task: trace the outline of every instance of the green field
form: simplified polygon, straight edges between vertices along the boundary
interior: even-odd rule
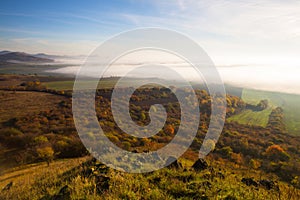
[[[258,111],[253,111],[249,109],[247,109],[238,114],[233,116],[228,119],[229,122],[235,121],[240,123],[242,124],[259,126],[266,127],[266,124],[267,126],[269,116],[272,110],[272,108],[269,108],[262,111],[256,112]]]
[[[45,86],[50,89],[61,90],[72,90],[73,88],[74,81],[54,81],[52,82],[48,82],[44,83]]]
[[[73,90],[74,80],[67,80],[65,81],[55,81],[45,82],[43,83],[46,87],[50,89],[61,90]],[[98,85],[98,89],[107,88],[113,88],[118,81],[119,79],[119,77],[104,77],[106,78],[101,78]],[[156,79],[144,79],[130,78],[126,78],[124,82],[120,87],[132,87],[132,85],[138,81],[136,80],[143,80],[147,86],[149,86],[148,82],[152,82],[155,83],[156,81]],[[98,80],[94,79],[95,80],[87,80],[89,79],[81,81],[82,86],[87,86],[87,89],[90,85],[90,84]],[[174,85],[174,81],[170,80],[171,81],[166,81],[166,84],[170,85],[168,86]],[[182,83],[178,82],[176,84],[181,86],[182,87],[186,86]]]
[[[243,89],[241,97],[245,102],[256,105],[260,100],[264,99],[268,99],[270,107],[282,107],[284,111],[284,122],[289,133],[291,134],[298,135],[300,132],[300,95],[283,93],[275,92],[263,91],[248,89]],[[247,110],[237,115],[228,119],[232,121],[237,121],[244,124],[250,124],[264,126],[268,118],[268,112],[270,115],[270,110],[259,112],[251,112]]]
[[[61,81],[45,82],[44,84],[47,88],[51,89],[60,90],[72,90],[74,85],[74,80],[70,80],[66,81]],[[115,84],[116,83],[116,79],[111,79],[107,78],[100,81],[100,84],[98,84],[98,88],[112,88]],[[92,83],[95,81],[93,80],[87,80],[83,82],[80,83],[88,85]]]

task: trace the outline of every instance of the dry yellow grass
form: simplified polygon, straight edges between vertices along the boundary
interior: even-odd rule
[[[0,178],[0,199],[51,199],[58,194],[61,189],[66,186],[70,189],[70,199],[168,199],[172,199],[176,198],[187,199],[259,199],[265,200],[268,199],[287,199],[298,200],[300,196],[299,190],[283,182],[278,182],[279,190],[270,190],[260,187],[247,186],[241,182],[241,178],[246,177],[252,177],[256,180],[269,177],[265,174],[259,174],[254,170],[247,170],[243,168],[236,167],[229,164],[215,162],[211,163],[215,169],[222,168],[223,178],[217,176],[209,169],[199,172],[191,170],[186,171],[167,168],[146,174],[132,174],[109,170],[106,175],[109,177],[109,189],[105,189],[101,192],[97,192],[97,183],[92,176],[86,176],[70,169],[81,167],[81,163],[86,161],[91,158],[86,157],[76,159],[60,160],[53,162],[49,167],[44,163],[29,165],[7,171]],[[190,169],[190,162],[184,159],[180,159],[186,169]],[[1,191],[10,182],[14,182],[9,190]],[[192,179],[187,182],[183,181],[189,177]],[[88,167],[94,167],[92,164]]]
[[[31,115],[35,113],[39,113],[40,111],[44,111],[49,109],[53,109],[53,107],[57,105],[60,101],[65,100],[65,97],[60,96],[47,93],[40,92],[22,91],[0,91],[0,114],[1,112],[0,118],[0,122],[4,122],[13,118],[26,116]]]
[[[14,168],[4,172],[0,177],[0,199],[40,199],[45,192],[44,190],[51,189],[47,184],[53,184],[57,181],[59,181],[59,176],[63,173],[79,165],[83,162],[87,160],[87,156],[83,158],[67,159],[56,161],[47,166],[47,163],[42,163],[23,166],[18,168]],[[1,192],[2,189],[12,181],[12,186],[10,190]],[[46,191],[51,194],[57,191]],[[33,193],[37,196],[32,196]]]

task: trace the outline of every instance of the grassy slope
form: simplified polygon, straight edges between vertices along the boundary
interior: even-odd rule
[[[1,113],[0,118],[0,122],[4,122],[14,117],[22,117],[35,114],[52,108],[57,105],[60,101],[65,100],[65,97],[60,96],[47,93],[40,92],[22,91],[15,91],[17,92],[9,91],[0,91],[0,111]]]
[[[72,90],[74,85],[74,81],[72,80],[68,80],[70,81],[58,81],[48,82],[44,83],[45,86],[50,89],[61,90]],[[114,86],[115,82],[115,80],[111,80],[107,79],[109,80],[101,80],[101,88],[112,88]],[[82,84],[86,84],[87,86],[92,83],[94,82],[92,81],[88,81],[88,80]],[[98,87],[100,88],[99,84]]]
[[[59,81],[47,82],[46,81],[45,86],[50,89],[61,90],[72,90],[74,85],[74,81],[72,80],[68,81]],[[98,85],[98,88],[112,88],[116,82],[116,80],[114,79],[105,79],[100,81],[101,85],[102,86]],[[94,82],[90,80],[88,80],[83,82],[82,83],[82,84],[86,84],[87,86],[92,83]]]
[[[281,93],[275,92],[261,91],[249,89],[243,89],[241,97],[245,102],[252,104],[257,104],[260,100],[264,99],[268,99],[271,107],[275,107],[279,106],[283,108],[284,112],[284,117],[285,123],[289,133],[296,135],[300,134],[300,95]],[[267,120],[267,115],[268,111],[263,112],[255,112],[245,111],[238,115],[232,117],[228,119],[232,121],[237,121],[244,124],[264,125]]]
[[[74,80],[68,80],[66,81],[49,81],[44,83],[45,86],[50,89],[61,90],[73,90]],[[120,77],[106,77],[99,80],[98,89],[109,88],[113,88],[118,81]],[[141,81],[141,80],[147,85],[152,85],[147,83],[150,82],[154,82],[155,84],[156,80],[154,78],[146,79],[130,78],[126,78],[121,86],[120,84],[119,87],[132,87],[132,85],[137,83],[136,82],[137,80]],[[85,80],[80,83],[84,86],[90,86],[90,84],[98,80]],[[166,84],[171,86],[175,84],[173,80],[168,80],[170,81],[166,81]],[[183,87],[187,86],[184,83],[178,82],[176,84],[182,87]]]
[[[268,108],[268,109],[261,111],[258,112],[247,109],[238,114],[233,116],[229,118],[228,119],[229,122],[235,121],[240,123],[241,124],[253,125],[258,126],[266,127],[266,124],[267,126],[269,116],[272,110],[272,108]]]
[[[61,188],[67,185],[70,189],[71,199],[172,199],[176,198],[187,199],[223,199],[230,196],[239,199],[299,199],[300,193],[297,189],[290,187],[283,183],[279,182],[280,191],[271,190],[267,190],[261,187],[247,186],[240,181],[244,177],[252,177],[256,180],[270,177],[257,171],[247,170],[231,164],[213,162],[213,168],[220,169],[225,178],[217,176],[209,169],[199,172],[191,170],[191,162],[182,160],[186,171],[166,168],[152,173],[142,174],[129,174],[113,170],[109,170],[106,174],[110,179],[109,184],[110,186],[108,190],[104,190],[100,193],[96,191],[96,183],[92,176],[85,177],[79,174],[80,169],[79,164],[85,161],[88,158],[81,158],[79,159],[60,160],[51,163],[50,168],[44,163],[27,166],[21,169],[13,169],[0,176],[0,190],[12,181],[14,185],[8,190],[0,192],[0,199],[39,199],[43,197],[49,199],[58,193]]]
[[[45,86],[50,89],[61,90],[71,90],[73,87],[74,81],[54,81],[52,82],[48,82],[44,83]]]
[[[7,171],[2,171],[0,174],[0,199],[38,199],[42,197],[46,193],[51,193],[56,192],[56,182],[59,182],[60,180],[59,176],[64,172],[70,170],[86,160],[88,158],[79,158],[75,159],[68,159],[56,161],[50,164],[49,168],[46,163],[41,163],[28,165],[17,168],[13,168]],[[13,182],[12,190],[6,191],[1,191],[8,183]]]
[[[60,101],[65,100],[65,97],[60,96],[46,93],[39,92],[21,91],[15,91],[17,92],[9,91],[0,91],[0,123],[2,123],[4,123],[13,118],[18,117],[23,117],[33,115],[43,111],[49,110],[56,106]],[[6,168],[11,167],[17,165],[14,159],[11,158],[15,155],[15,151],[19,151],[16,149],[8,149],[0,146],[0,171]],[[0,129],[2,128],[0,124]]]
[[[61,177],[64,172],[67,172],[74,167],[78,167],[78,164],[84,160],[78,159],[64,160],[56,161],[49,167],[45,164],[39,164],[31,165],[21,169],[14,169],[4,172],[0,171],[0,199],[38,199],[47,195],[55,195],[65,185],[69,185],[71,189],[71,195],[73,198],[92,199],[139,199],[143,197],[146,199],[174,199],[174,195],[177,193],[187,196],[193,193],[203,193],[211,199],[223,199],[229,195],[237,197],[240,199],[279,199],[279,195],[284,199],[300,199],[299,191],[280,182],[280,193],[259,188],[248,187],[241,183],[241,178],[246,177],[254,177],[257,181],[260,177],[259,171],[254,171],[236,168],[229,165],[214,163],[216,169],[221,168],[222,172],[225,176],[225,180],[218,177],[205,178],[206,175],[211,176],[208,170],[198,173],[190,171],[191,162],[183,162],[189,171],[182,171],[165,169],[149,174],[144,175],[138,174],[136,175],[123,173],[112,170],[109,172],[111,186],[109,190],[100,194],[95,192],[95,181],[91,178],[83,177],[75,173],[70,175],[70,180],[63,180]],[[1,191],[4,186],[13,181],[13,187],[8,191]],[[150,181],[156,178],[161,178],[160,182],[155,184]],[[211,187],[203,186],[206,181],[211,182]],[[185,182],[184,179],[191,176],[191,181]],[[22,98],[23,103],[25,98]]]

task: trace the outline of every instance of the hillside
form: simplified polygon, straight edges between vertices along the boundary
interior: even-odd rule
[[[284,110],[280,107],[267,107],[260,104],[246,104],[243,100],[236,96],[227,95],[227,119],[221,136],[218,141],[210,139],[209,143],[214,149],[202,164],[207,162],[201,170],[196,170],[191,166],[198,160],[198,153],[209,124],[211,109],[211,99],[207,91],[196,89],[196,94],[200,104],[200,121],[197,134],[189,150],[179,159],[179,163],[172,164],[173,168],[168,168],[145,174],[128,174],[109,169],[102,164],[91,160],[84,164],[70,160],[70,167],[64,168],[62,159],[84,157],[89,155],[77,134],[72,115],[71,99],[72,91],[68,90],[57,90],[46,87],[47,83],[71,81],[60,77],[0,75],[0,86],[1,109],[3,113],[0,124],[0,153],[1,173],[0,180],[1,198],[10,199],[15,195],[19,195],[20,199],[60,199],[92,198],[115,199],[172,199],[176,198],[191,199],[281,199],[298,199],[300,184],[300,166],[298,162],[300,141],[299,137],[287,134],[284,121]],[[114,120],[110,106],[111,102],[112,87],[116,79],[105,79],[106,88],[96,90],[96,112],[100,125],[110,140],[117,146],[130,152],[142,152],[155,151],[168,143],[174,137],[180,123],[180,107],[176,98],[169,89],[162,87],[143,87],[136,90],[130,101],[130,113],[133,121],[141,125],[149,124],[149,105],[160,103],[165,107],[167,114],[166,124],[160,132],[149,138],[135,138],[125,133],[119,128]],[[239,123],[239,115],[243,115],[250,109],[257,114],[257,123],[249,124]],[[95,138],[93,134],[87,131],[84,137]],[[119,92],[125,92],[129,88],[123,87]],[[117,159],[126,162],[126,157]],[[178,88],[180,92],[185,92],[184,88]],[[190,118],[187,123],[192,123],[194,119]],[[230,121],[234,116],[238,120]],[[119,98],[121,102],[126,99]],[[129,166],[123,165],[123,169]]]
[[[295,135],[299,135],[300,127],[300,114],[299,112],[300,108],[299,103],[300,99],[300,95],[294,94],[283,93],[266,91],[262,91],[250,89],[241,89],[240,87],[241,92],[240,97],[245,102],[251,104],[257,104],[260,100],[264,99],[268,100],[269,104],[269,110],[272,108],[279,107],[283,108],[283,116],[284,114],[283,120],[285,124],[287,130],[289,134]],[[251,125],[252,124],[257,125],[260,123],[266,124],[265,123],[268,119],[266,116],[266,112],[262,111],[263,112],[253,112],[249,115],[249,111],[242,113],[238,116],[231,119],[232,121],[236,121],[243,124],[247,124],[249,121]],[[257,120],[257,124],[255,121],[255,115]]]
[[[21,52],[16,52],[2,51],[0,55],[0,62],[1,64],[6,63],[15,63],[19,62],[32,63],[49,63],[54,61],[53,59],[45,58],[40,57],[36,56]]]

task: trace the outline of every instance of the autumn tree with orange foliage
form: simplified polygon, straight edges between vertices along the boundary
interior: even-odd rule
[[[270,160],[279,161],[288,161],[290,158],[289,154],[285,152],[285,150],[279,145],[274,144],[274,145],[269,146],[266,150],[265,156],[266,155]]]
[[[173,135],[175,132],[175,130],[173,126],[171,125],[167,125],[165,129],[165,132],[170,135]]]

